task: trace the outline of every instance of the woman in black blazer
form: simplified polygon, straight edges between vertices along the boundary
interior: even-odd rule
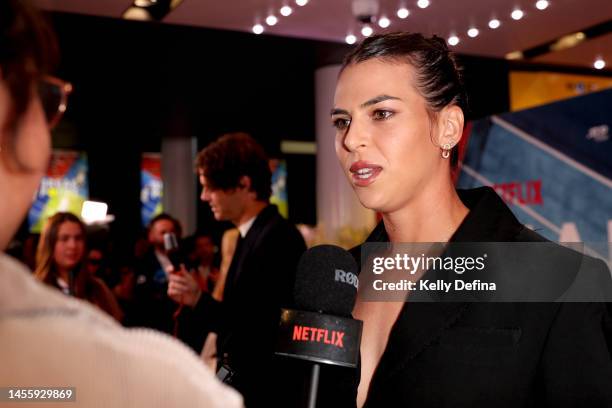
[[[353,316],[364,321],[359,386],[355,394],[358,407],[490,407],[595,406],[612,407],[612,373],[610,319],[605,303],[541,303],[409,302],[366,302],[359,296]],[[545,239],[521,225],[493,190],[487,187],[466,191],[455,191],[452,175],[459,165],[457,147],[462,136],[466,100],[458,67],[443,39],[426,38],[419,34],[393,33],[368,38],[346,57],[337,85],[331,121],[337,130],[335,144],[340,163],[362,204],[382,214],[382,220],[366,241],[371,242],[541,242]],[[557,246],[552,260],[525,259],[518,262],[535,273],[572,280],[568,273],[553,275],[569,262],[583,262],[596,270],[603,286],[609,287],[610,275],[603,262],[586,258]]]

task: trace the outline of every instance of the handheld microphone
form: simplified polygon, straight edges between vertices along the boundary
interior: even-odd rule
[[[300,259],[297,270],[294,292],[295,305],[296,309],[283,309],[282,311],[277,341],[276,354],[312,362],[308,408],[314,408],[316,404],[320,368],[320,364],[324,364],[356,368],[358,361],[362,327],[362,321],[352,319],[351,315],[355,302],[358,287],[357,264],[351,255],[344,249],[331,245],[321,245],[312,248],[305,252]]]
[[[179,249],[178,241],[176,235],[172,232],[163,234],[164,247],[166,254],[168,258],[172,264],[174,272],[180,271],[180,267],[184,262],[181,256]],[[173,336],[178,339],[178,333],[179,323],[178,319],[183,309],[184,303],[180,301],[177,308],[173,314],[174,325],[173,332]]]
[[[180,270],[180,266],[183,261],[180,254],[179,247],[176,235],[170,232],[163,235],[164,247],[166,254],[168,258],[172,264],[175,272]]]

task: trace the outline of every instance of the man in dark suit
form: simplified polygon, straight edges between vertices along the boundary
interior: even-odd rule
[[[218,302],[208,294],[200,291],[191,275],[185,269],[171,275],[168,293],[173,299],[187,305],[181,317],[180,329],[193,342],[193,331],[206,327],[217,333],[217,354],[222,365],[226,366],[233,374],[228,382],[243,394],[247,406],[268,406],[274,395],[278,395],[278,383],[267,374],[274,363],[273,352],[281,307],[291,305],[296,266],[301,255],[306,249],[304,241],[298,230],[279,215],[276,206],[270,204],[271,174],[267,158],[262,148],[248,134],[226,134],[200,152],[197,163],[202,189],[201,199],[209,204],[216,220],[229,220],[238,228],[240,233],[234,255],[227,276],[222,302]]]

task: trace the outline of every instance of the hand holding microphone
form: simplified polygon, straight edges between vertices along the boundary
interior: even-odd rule
[[[168,289],[168,296],[175,301],[182,304],[194,307],[200,299],[202,292],[197,282],[190,272],[185,267],[182,263],[180,269],[172,272],[169,276]]]
[[[182,305],[195,306],[200,298],[202,292],[198,284],[193,276],[186,268],[181,256],[176,236],[172,233],[166,233],[164,236],[164,247],[167,255],[172,264],[172,270],[168,271],[169,275],[168,289],[167,293],[170,298]]]

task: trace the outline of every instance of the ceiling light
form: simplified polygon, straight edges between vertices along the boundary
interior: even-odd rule
[[[524,12],[523,11],[519,9],[515,9],[511,14],[512,19],[516,20],[520,20],[524,16]]]
[[[361,30],[361,34],[366,37],[368,37],[372,35],[373,33],[373,29],[368,25],[364,25],[362,29]]]
[[[535,5],[537,9],[541,10],[545,10],[549,6],[549,2],[546,0],[538,0]]]
[[[473,27],[467,31],[468,36],[472,38],[474,38],[478,36],[479,34],[479,30],[477,28]]]
[[[511,60],[516,60],[523,59],[523,53],[520,51],[512,51],[514,52],[507,53],[505,57],[506,59]]]
[[[355,35],[351,34],[350,34],[345,37],[345,41],[346,43],[351,45],[355,43],[357,41],[357,37]]]
[[[295,0],[296,4],[299,6],[305,6],[308,2],[308,0]]]
[[[606,64],[604,60],[600,57],[598,57],[594,62],[593,66],[595,67],[593,68],[600,70],[604,68]]]
[[[263,25],[259,24],[255,24],[252,28],[253,33],[258,34],[260,34],[264,32],[264,28]]]
[[[494,18],[489,21],[488,26],[492,29],[497,29],[501,24],[501,22],[497,19]]]
[[[551,51],[559,51],[565,49],[574,47],[584,41],[586,37],[585,33],[581,32],[569,34],[558,39],[553,43],[549,47]]]
[[[266,24],[270,25],[268,26],[273,26],[277,24],[278,20],[278,18],[277,17],[273,15],[269,15],[266,19]]]
[[[381,17],[378,22],[378,25],[382,28],[386,28],[390,26],[391,22],[387,17]]]
[[[430,5],[430,1],[428,0],[418,0],[417,3],[417,5],[418,7],[423,9],[428,7]]]
[[[155,4],[157,2],[154,0],[134,0],[134,6],[144,8],[149,7]]]
[[[293,11],[293,10],[290,6],[286,5],[280,9],[280,14],[285,17],[291,15]]]
[[[138,20],[145,21],[152,20],[152,18],[148,11],[146,9],[139,7],[130,7],[123,13],[122,17],[125,19],[130,20]]]
[[[459,37],[455,35],[451,35],[448,39],[447,41],[449,45],[454,46],[456,46],[460,41]]]
[[[133,0],[131,6],[123,13],[122,17],[126,19],[141,20],[150,20],[161,21],[183,1],[181,0],[177,0],[171,1],[167,0],[163,1],[157,0]]]
[[[404,7],[403,7],[399,9],[398,8],[397,15],[400,19],[404,19],[408,17],[410,13],[408,9]]]

